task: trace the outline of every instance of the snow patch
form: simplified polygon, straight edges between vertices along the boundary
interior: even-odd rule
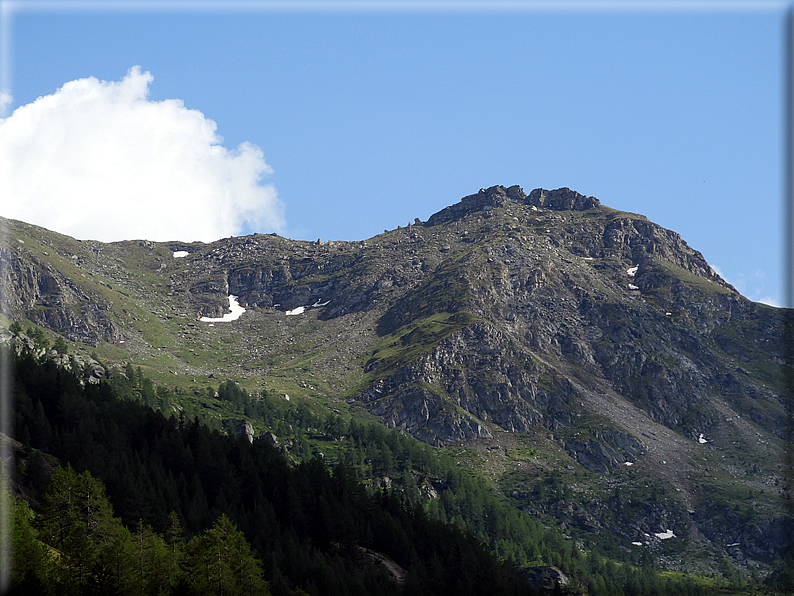
[[[177,251],[173,252],[173,257],[176,258],[182,258],[188,256],[190,253],[187,251]]]
[[[312,308],[322,307],[328,305],[330,302],[330,300],[321,303],[319,300],[319,298],[312,306]]]
[[[631,290],[639,290],[638,286],[637,286],[633,284],[628,284],[628,288]]]
[[[655,533],[655,536],[661,540],[664,540],[676,537],[672,530],[668,529],[664,532],[660,533]]]
[[[644,544],[641,542],[637,541],[633,541],[632,544],[637,546],[641,546]]]
[[[237,320],[247,310],[240,306],[237,300],[238,296],[229,295],[228,297],[230,305],[230,313],[228,313],[219,318],[201,317],[199,320],[203,322],[208,322],[212,323],[217,322],[229,322]]]
[[[301,306],[294,309],[286,311],[285,313],[288,317],[289,316],[299,315],[304,313],[307,307]]]
[[[632,462],[627,462],[629,461],[625,462],[624,461],[624,465],[628,467],[634,465],[634,463]]]
[[[699,435],[698,441],[700,444],[704,444],[708,442],[708,441],[701,432]]]
[[[727,544],[726,547],[733,547],[740,546],[740,543],[738,542],[733,542],[735,543]]]
[[[631,277],[634,277],[638,270],[638,266],[636,266],[629,268],[627,271],[627,275]]]

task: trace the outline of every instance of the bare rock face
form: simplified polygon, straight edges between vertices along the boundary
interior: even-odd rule
[[[109,304],[102,296],[80,287],[76,281],[39,256],[21,245],[13,251],[7,246],[0,247],[0,270],[3,274],[2,287],[13,289],[4,294],[0,306],[0,312],[9,318],[16,319],[26,317],[37,324],[62,334],[69,339],[93,345],[100,341],[111,342],[119,340],[122,336],[119,328],[108,314]]]
[[[567,210],[578,211],[582,211],[600,206],[600,201],[594,197],[582,195],[567,188],[563,188],[549,191],[542,189],[534,189],[524,201],[527,204],[543,208],[560,211]],[[506,191],[509,196],[511,195],[511,190],[517,187],[512,187]]]
[[[600,473],[609,473],[622,464],[632,464],[639,456],[644,455],[646,451],[642,444],[633,437],[616,429],[610,429],[606,431],[595,431],[595,438],[579,440],[571,440],[564,445],[566,449],[576,461],[590,471]]]
[[[564,378],[546,374],[529,355],[493,326],[482,322],[475,322],[444,339],[432,351],[397,369],[362,394],[359,398],[370,405],[370,412],[386,417],[388,426],[403,428],[429,442],[447,442],[492,435],[486,426],[493,425],[505,430],[525,432],[539,424],[554,429],[571,421],[571,404],[576,391]],[[368,365],[369,370],[377,373],[383,364],[374,359]]]

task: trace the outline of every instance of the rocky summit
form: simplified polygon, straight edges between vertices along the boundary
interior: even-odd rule
[[[746,300],[678,235],[637,214],[617,211],[570,189],[524,191],[518,186],[495,186],[466,197],[428,218],[360,242],[308,242],[258,234],[204,243],[131,241],[108,243],[80,241],[17,221],[3,220],[3,316],[59,334],[109,369],[132,362],[161,384],[187,387],[200,396],[213,379],[234,379],[245,388],[353,416],[376,419],[432,445],[460,449],[461,463],[479,469],[514,506],[572,533],[585,531],[628,549],[662,543],[673,568],[708,569],[720,556],[746,567],[769,565],[789,546],[782,505],[786,435],[785,373],[791,370],[782,343],[791,312]]]

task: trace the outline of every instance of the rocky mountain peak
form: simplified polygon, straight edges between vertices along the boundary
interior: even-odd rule
[[[565,210],[582,211],[602,205],[599,200],[592,196],[586,196],[579,193],[566,187],[555,189],[556,190],[534,189],[524,201],[527,204],[542,208],[561,211]]]
[[[428,220],[427,225],[433,226],[464,217],[470,213],[481,211],[489,211],[495,208],[502,207],[510,202],[558,211],[569,210],[582,211],[602,205],[596,197],[583,195],[566,187],[553,190],[548,190],[540,188],[534,189],[528,196],[519,185],[515,185],[508,187],[497,185],[485,189],[481,189],[475,194],[463,197],[459,202],[442,210],[431,216]]]

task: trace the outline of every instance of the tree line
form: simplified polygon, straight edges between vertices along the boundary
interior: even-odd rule
[[[572,579],[572,587],[557,589],[574,593],[583,586],[592,594],[708,594],[708,587],[691,579],[665,580],[650,566],[637,568],[582,551],[574,542],[501,501],[482,480],[459,468],[447,453],[380,426],[317,413],[303,405],[287,407],[265,399],[255,401],[232,382],[221,383],[218,393],[241,409],[257,413],[284,432],[292,432],[292,457],[260,440],[253,443],[173,412],[167,418],[159,408],[172,397],[130,367],[112,382],[83,386],[76,377],[47,359],[24,355],[14,358],[15,436],[31,449],[21,475],[32,501],[31,525],[39,541],[59,551],[43,525],[47,476],[43,451],[54,456],[78,477],[87,473],[102,485],[122,535],[153,545],[146,552],[162,552],[178,543],[179,532],[185,545],[211,531],[236,535],[235,541],[249,546],[271,594],[528,594],[534,592],[520,569],[536,565],[558,566]],[[310,431],[338,441],[341,449],[335,457],[322,460],[312,456],[305,438]],[[387,555],[408,572],[400,583],[383,567],[361,559],[362,548]],[[187,579],[162,584],[161,593],[192,593]],[[182,558],[150,564],[153,569],[171,569],[191,551],[182,549]],[[147,593],[139,581],[133,593]],[[92,584],[77,582],[85,594]],[[437,495],[428,497],[429,485]]]
[[[197,419],[188,422],[175,416],[169,418],[139,402],[118,399],[108,383],[82,386],[75,376],[45,360],[26,355],[14,359],[15,433],[29,440],[28,446],[52,455],[70,466],[47,482],[43,479],[44,457],[29,457],[20,481],[43,489],[41,500],[33,505],[31,527],[38,532],[37,538],[56,559],[70,551],[60,539],[47,523],[52,482],[72,473],[89,487],[95,500],[101,492],[114,509],[105,509],[101,520],[119,519],[117,523],[86,525],[99,531],[100,527],[114,529],[91,535],[115,555],[96,555],[97,567],[70,564],[60,571],[53,585],[73,584],[80,593],[90,593],[101,574],[103,593],[149,593],[129,586],[133,592],[106,591],[124,584],[122,570],[110,573],[129,545],[121,526],[135,539],[158,545],[149,550],[161,551],[177,520],[189,545],[208,533],[241,532],[260,562],[263,577],[273,595],[316,594],[479,594],[495,591],[500,594],[531,594],[530,586],[511,563],[497,558],[470,533],[427,516],[421,506],[413,506],[397,492],[367,489],[343,463],[331,470],[315,457],[292,467],[279,450],[261,441],[250,442],[209,429]],[[408,571],[403,584],[398,583],[385,568],[360,559],[361,548],[385,554]],[[190,593],[184,584],[161,584],[162,593]],[[20,587],[25,577],[17,559],[17,580]],[[88,481],[89,477],[101,482],[102,489]]]
[[[85,471],[79,474],[69,465],[55,469],[39,508],[35,514],[21,498],[14,497],[12,509],[12,538],[14,583],[11,594],[51,595],[92,594],[100,595],[215,594],[239,595],[250,594],[270,594],[261,566],[243,535],[225,515],[221,515],[210,529],[186,541],[178,515],[171,513],[165,534],[159,534],[140,520],[134,529],[126,528],[114,514],[103,484]]]

